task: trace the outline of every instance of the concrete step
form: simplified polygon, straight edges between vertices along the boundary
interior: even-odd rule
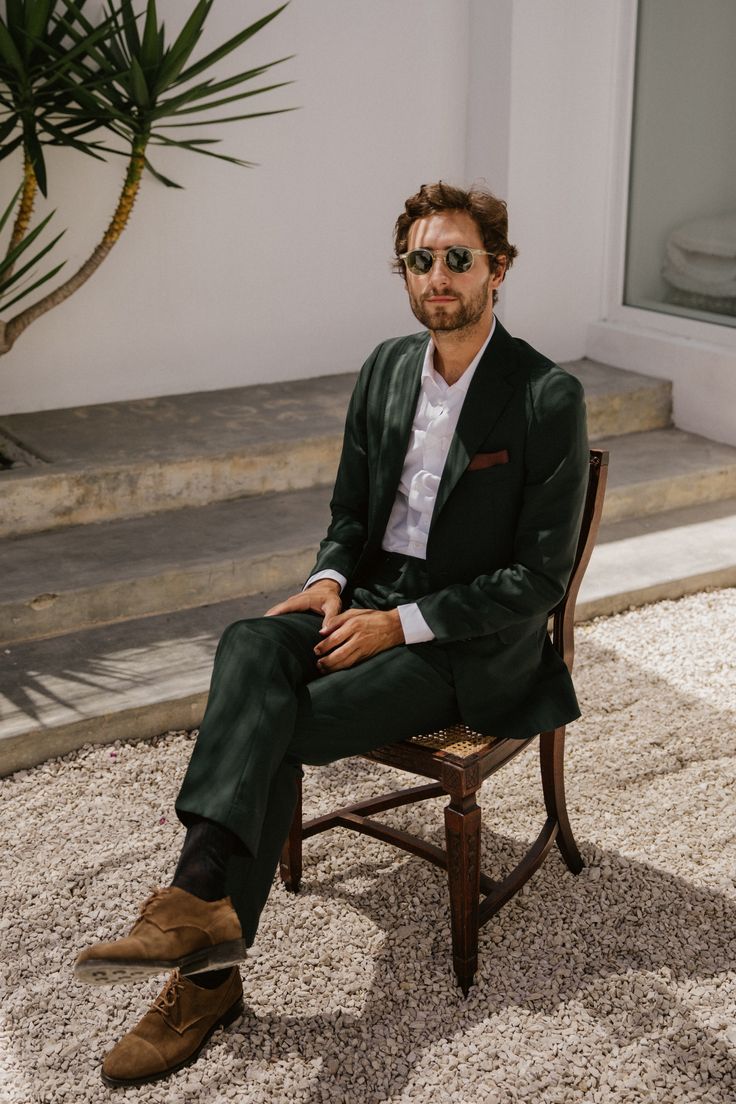
[[[303,488],[334,481],[347,405],[356,376],[352,374],[314,379],[0,417],[0,431],[40,459],[35,465],[19,465],[0,474],[0,536],[25,534],[60,527],[153,514],[163,510],[202,506],[243,496]]]
[[[736,448],[676,429],[660,429],[618,437],[604,438],[596,442],[596,446],[610,451],[609,475],[603,517],[610,522],[662,513],[667,511],[736,497]]]
[[[296,588],[288,586],[266,593],[162,615],[130,620],[36,641],[4,646],[0,675],[0,776],[89,744],[147,738],[167,730],[197,727],[203,714],[216,644],[224,626],[241,617],[258,616]],[[666,597],[678,597],[709,586],[736,585],[736,499],[602,526],[599,539],[578,600],[577,613],[581,621]]]
[[[203,714],[216,646],[221,632],[232,620],[259,615],[289,592],[282,591],[176,613],[115,624],[4,649],[0,675],[0,777],[78,748],[87,743],[103,744],[121,740],[145,739],[172,729],[197,727]]]
[[[6,441],[2,451],[16,459],[15,467],[0,471],[0,536],[25,534],[42,530],[156,513],[165,510],[200,506],[248,495],[297,489],[332,482],[338,459],[345,413],[355,373],[304,380],[0,417],[0,441]],[[671,406],[670,383],[583,359],[566,365],[584,382],[591,438],[669,426]]]
[[[711,587],[736,586],[736,497],[725,501],[709,503],[601,525],[598,540],[580,590],[576,608],[577,619],[583,621],[664,599],[674,599]]]
[[[0,644],[41,638],[109,622],[132,619],[219,602],[304,581],[329,522],[330,488],[322,487],[258,496],[201,507],[163,512],[152,516],[54,530],[2,541],[3,580],[0,602]]]
[[[310,568],[329,519],[330,487],[320,486],[300,490],[256,496],[199,507],[164,512],[151,516],[48,531],[2,541],[4,583],[0,600],[0,642],[7,643],[46,637],[103,623],[184,609],[302,582]],[[651,518],[669,509],[695,506],[736,495],[736,450],[673,430],[659,430],[607,440],[612,456],[604,517],[612,522],[636,516]]]
[[[635,372],[622,370],[585,358],[563,364],[566,369],[578,377],[584,388],[585,393],[589,436],[592,442],[601,438],[670,427],[672,418],[672,385],[670,381],[652,378]]]

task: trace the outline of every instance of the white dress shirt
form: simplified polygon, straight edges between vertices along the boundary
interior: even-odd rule
[[[464,400],[478,364],[494,332],[496,321],[494,316],[489,336],[476,356],[456,382],[449,386],[433,366],[434,345],[431,339],[428,344],[422,368],[420,389],[407,451],[396,495],[382,543],[382,550],[425,559],[430,523],[442,474]],[[406,643],[417,643],[434,639],[434,634],[423,617],[415,601],[397,606]],[[309,577],[304,589],[321,578],[335,579],[343,590],[347,581],[345,576],[331,569],[326,569]]]

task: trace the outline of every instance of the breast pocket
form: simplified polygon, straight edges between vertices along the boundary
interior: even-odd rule
[[[478,451],[470,460],[467,468],[467,472],[486,471],[490,469],[501,468],[508,466],[510,458],[508,449],[504,448],[502,449],[487,451]]]

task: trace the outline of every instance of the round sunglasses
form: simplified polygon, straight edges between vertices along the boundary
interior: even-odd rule
[[[434,250],[426,248],[414,249],[400,255],[400,259],[404,261],[409,271],[415,275],[424,275],[430,272],[437,257],[442,257],[449,270],[455,273],[463,273],[469,271],[473,266],[476,255],[487,255],[495,260],[495,255],[483,249],[473,249],[463,246],[452,246],[444,250]]]

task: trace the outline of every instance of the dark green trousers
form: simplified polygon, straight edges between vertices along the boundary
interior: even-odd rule
[[[442,647],[434,642],[392,647],[349,668],[320,675],[313,650],[320,639],[321,615],[307,612],[246,619],[233,623],[224,631],[217,649],[206,713],[176,804],[177,814],[185,825],[190,814],[206,817],[228,828],[241,842],[228,865],[227,888],[237,910],[248,946],[252,944],[295,809],[297,784],[303,764],[322,765],[455,722],[459,717],[449,661]],[[366,586],[345,593],[345,607],[389,609],[427,593],[424,561],[384,552]]]

